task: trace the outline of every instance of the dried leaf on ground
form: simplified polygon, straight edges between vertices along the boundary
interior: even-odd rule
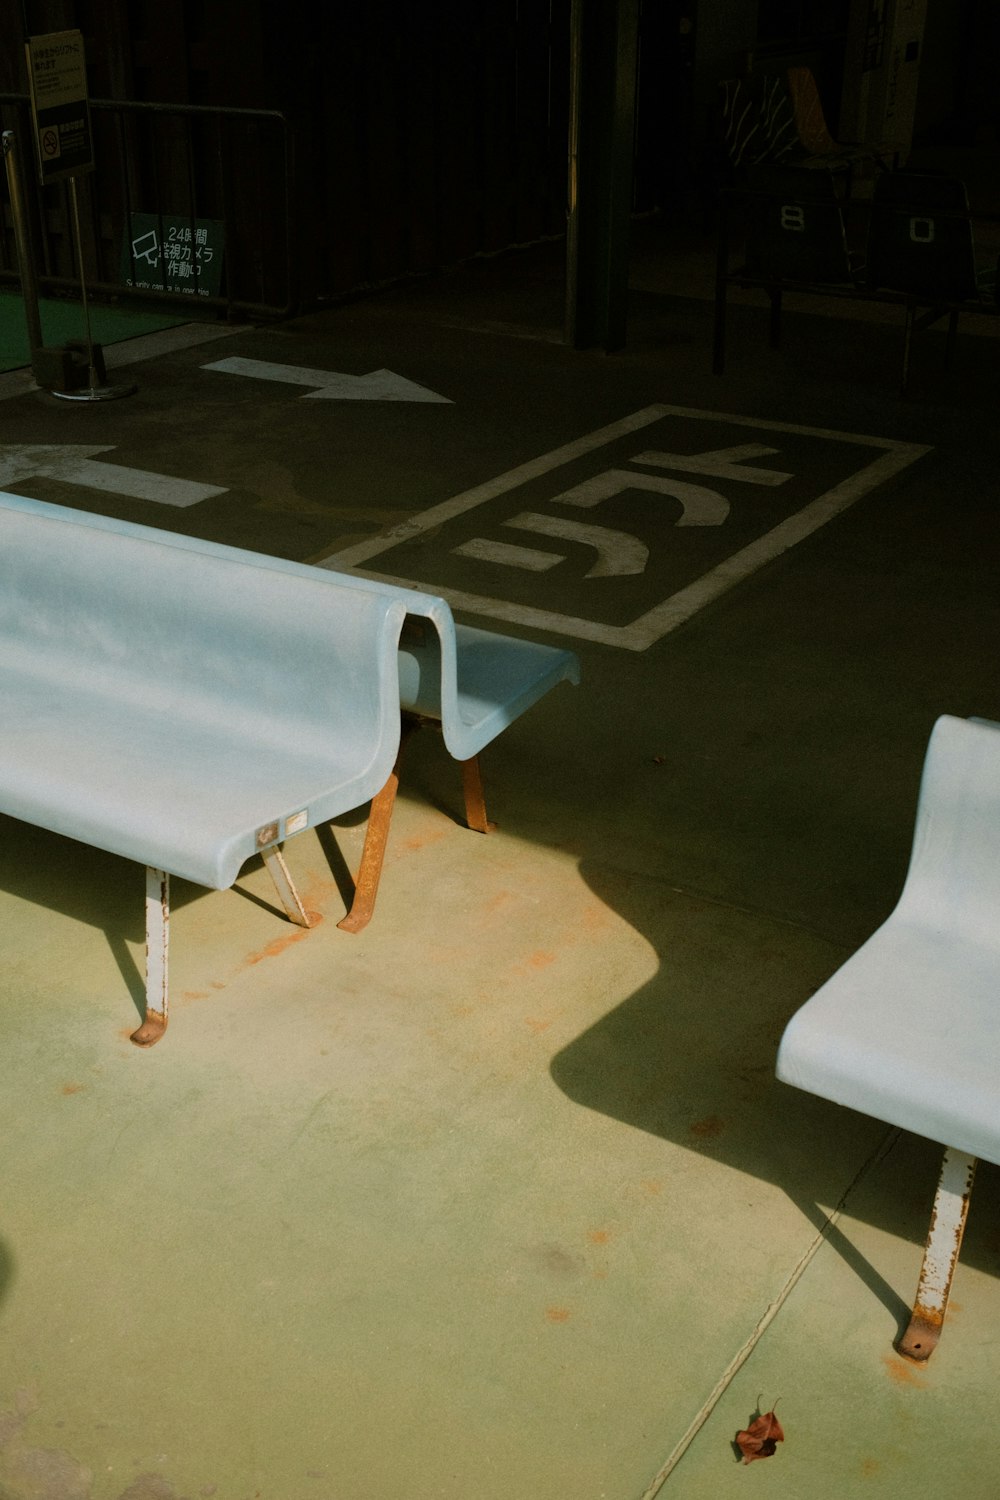
[[[748,1428],[737,1433],[736,1442],[743,1456],[744,1463],[748,1464],[756,1459],[772,1456],[776,1450],[776,1444],[785,1440],[783,1431],[773,1409],[757,1417]]]

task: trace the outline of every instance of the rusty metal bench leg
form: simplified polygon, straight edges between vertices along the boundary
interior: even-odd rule
[[[146,867],[146,1008],[144,1022],[131,1036],[132,1042],[141,1047],[152,1046],[161,1039],[167,1027],[168,1013],[169,876],[167,872],[151,867]]]
[[[484,833],[492,832],[497,826],[487,816],[478,755],[470,759],[460,762],[465,803],[467,825],[470,829]]]
[[[397,764],[381,791],[372,799],[360,866],[355,885],[355,892],[350,909],[337,925],[345,931],[357,933],[367,925],[373,914],[399,779]]]
[[[361,931],[369,922],[373,914],[396,796],[403,754],[408,739],[418,725],[405,722],[402,728],[400,746],[393,770],[384,786],[372,800],[360,866],[355,885],[355,892],[350,909],[337,925],[340,929],[354,933]]]
[[[262,856],[289,919],[298,925],[308,928],[312,926],[315,919],[313,915],[306,911],[283,857],[281,850],[276,844],[262,850]]]
[[[926,1361],[937,1346],[944,1322],[952,1280],[959,1256],[976,1166],[976,1158],[948,1147],[945,1151],[915,1302],[909,1324],[897,1347],[899,1352],[916,1361]]]

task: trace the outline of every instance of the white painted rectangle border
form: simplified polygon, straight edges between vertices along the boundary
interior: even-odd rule
[[[438,594],[457,610],[636,652],[645,650],[769,562],[776,559],[931,450],[931,446],[733,414],[656,404],[597,430],[432,507],[380,535],[318,561],[317,565],[335,571],[350,570],[365,576]],[[502,600],[377,573],[359,564],[559,467],[669,416],[734,424],[762,431],[779,432],[843,442],[881,450],[878,457],[709,571],[626,626],[614,626]]]

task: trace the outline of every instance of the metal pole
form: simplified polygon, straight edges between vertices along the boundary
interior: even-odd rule
[[[626,309],[628,285],[628,243],[633,171],[639,0],[572,0],[570,23],[570,90],[566,305],[566,341],[580,349],[600,344],[609,352],[623,347],[626,341]]]
[[[99,384],[98,373],[95,366],[93,341],[92,337],[80,222],[76,179],[75,175],[70,175],[70,191],[79,271],[82,306],[84,318],[85,338],[87,349],[90,387],[95,390]]]
[[[5,130],[2,136],[6,170],[10,193],[12,217],[29,345],[29,358],[33,363],[35,350],[42,347],[43,341],[38,302],[38,290],[28,223],[17,160],[16,139],[13,131]]]
[[[578,333],[582,330],[579,303],[580,285],[580,250],[581,238],[579,192],[581,100],[582,96],[582,64],[583,0],[572,0],[570,20],[570,55],[567,208],[565,342],[578,348]]]
[[[137,388],[134,383],[108,384],[104,373],[102,355],[100,369],[97,363],[91,329],[77,191],[75,174],[69,176],[74,231],[76,242],[88,364],[88,386],[82,389],[54,390],[50,393],[62,400],[77,401],[102,401],[115,399],[134,394]]]

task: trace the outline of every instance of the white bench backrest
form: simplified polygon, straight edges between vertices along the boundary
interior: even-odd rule
[[[188,552],[236,560],[245,566],[316,580],[328,580],[341,589],[352,589],[402,603],[408,615],[428,625],[399,644],[399,707],[440,721],[447,751],[460,761],[473,757],[528,707],[560,681],[579,682],[579,664],[573,652],[455,624],[449,604],[440,597],[379,580],[372,580],[119,520],[0,492],[0,510],[23,511],[135,538],[151,540]]]
[[[6,667],[93,683],[95,692],[124,697],[147,706],[158,704],[183,719],[202,715],[265,739],[320,743],[334,735],[376,744],[398,717],[397,641],[404,614],[397,602],[364,590],[332,588],[311,578],[247,568],[231,557],[183,551],[137,535],[74,524],[72,513],[36,514],[6,506],[0,512],[0,629]]]
[[[979,946],[1000,947],[1000,724],[945,715],[937,719],[930,738],[921,781],[910,864],[896,916],[930,929],[963,934]]]

